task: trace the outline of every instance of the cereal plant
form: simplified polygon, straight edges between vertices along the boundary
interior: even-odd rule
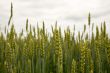
[[[25,23],[26,28],[24,29],[19,33],[16,32],[15,26],[12,20],[13,18],[13,4],[11,4],[11,13],[8,24],[5,25],[9,25],[4,29],[5,33],[1,32],[0,33],[0,73],[110,73],[110,37],[109,37],[107,32],[106,31],[106,22],[100,23],[101,27],[99,29],[99,26],[96,26],[96,32],[93,31],[94,27],[95,27],[95,23],[92,24],[91,15],[89,12],[88,19],[88,25],[84,24],[84,28],[83,32],[77,32],[76,34],[75,25],[73,30],[72,30],[68,27],[64,30],[60,30],[63,28],[56,25],[58,25],[57,21],[52,27],[52,31],[51,29],[52,34],[51,34],[46,30],[45,25],[46,27],[44,20],[42,23],[43,27],[39,27],[39,23],[37,23],[37,29],[36,27],[32,27],[32,25],[30,24],[28,19],[26,19],[26,25]],[[89,26],[89,31],[90,32],[86,32],[87,30],[87,26]],[[92,29],[92,31],[90,31],[91,27]],[[25,36],[24,34],[25,32]],[[90,36],[91,34],[91,38]]]

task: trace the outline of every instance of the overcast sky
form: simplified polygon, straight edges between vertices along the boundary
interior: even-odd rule
[[[0,25],[1,29],[4,29],[4,26],[7,25],[10,14],[10,9],[11,1],[13,4],[13,9],[14,13],[13,22],[14,23],[17,30],[18,31],[19,31],[25,26],[25,22],[27,18],[29,19],[29,23],[33,25],[33,26],[37,26],[37,22],[39,22],[39,26],[41,26],[42,21],[45,21],[47,30],[50,30],[52,24],[53,26],[57,20],[58,24],[58,25],[62,27],[62,29],[65,29],[69,25],[72,30],[75,23],[77,31],[82,30],[83,26],[83,24],[87,24],[87,17],[89,12],[91,13],[92,17],[92,22],[93,22],[99,26],[101,25],[99,24],[105,20],[107,24],[107,30],[110,34],[109,30],[110,24],[110,0],[0,0]]]

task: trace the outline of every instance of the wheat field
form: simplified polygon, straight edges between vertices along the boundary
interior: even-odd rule
[[[52,32],[51,36],[49,36],[47,31],[46,30],[45,26],[45,22],[42,23],[43,27],[41,28],[40,29],[38,25],[37,28],[32,28],[30,24],[29,26],[28,19],[26,21],[26,28],[24,29],[18,34],[15,29],[14,24],[10,23],[11,20],[13,15],[12,8],[11,9],[11,14],[8,25],[11,27],[9,31],[7,26],[4,30],[5,33],[1,32],[0,35],[0,73],[110,73],[110,37],[109,37],[107,32],[106,31],[106,22],[104,22],[102,23],[100,29],[97,25],[96,29],[91,23],[91,16],[89,12],[88,19],[88,25],[84,25],[84,30],[81,34],[81,32],[78,32],[78,36],[76,38],[75,35],[75,28],[74,31],[71,31],[69,27],[65,30],[64,31],[64,35],[62,35],[61,27],[58,27],[56,22],[55,27],[52,26],[51,30]],[[89,29],[93,29],[86,33],[86,27],[89,26]],[[24,36],[24,30],[26,30],[26,36]],[[96,31],[95,33],[93,30],[94,28]],[[90,38],[90,34],[92,32],[91,36]]]

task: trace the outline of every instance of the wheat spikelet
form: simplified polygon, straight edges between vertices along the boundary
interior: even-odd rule
[[[87,48],[86,51],[87,49],[87,60],[88,64],[87,62],[88,66],[87,64],[88,71],[89,73],[93,73],[93,62],[91,54],[91,50]]]
[[[76,61],[73,59],[72,61],[71,72],[72,73],[76,73]]]
[[[41,36],[41,44],[40,42],[41,46],[41,50],[40,48],[41,56],[42,57],[44,57],[45,53],[44,49],[45,45],[45,40],[43,32],[41,34],[42,38]]]
[[[85,73],[85,62],[86,52],[86,48],[84,44],[82,46],[82,43],[80,47],[83,47],[80,49],[81,53],[81,73]]]
[[[91,16],[89,12],[88,19],[88,24],[90,28],[91,19]]]
[[[63,58],[62,49],[60,45],[59,46],[59,53],[58,57],[59,69],[59,73],[63,73]]]
[[[28,18],[26,21],[26,30],[28,33]]]
[[[8,72],[11,73],[13,73],[12,67],[13,57],[13,52],[11,48],[9,43],[7,43],[7,48],[5,56],[6,56],[6,60],[5,64]]]

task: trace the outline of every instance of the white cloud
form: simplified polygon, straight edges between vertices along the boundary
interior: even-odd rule
[[[13,20],[17,27],[17,28],[21,26],[18,25],[22,25],[25,24],[25,21],[27,17],[29,18],[31,23],[36,26],[37,25],[35,25],[37,21],[38,21],[42,22],[41,21],[45,20],[45,22],[50,24],[56,21],[57,20],[59,20],[57,21],[62,24],[61,25],[59,24],[59,26],[63,26],[62,23],[63,24],[66,24],[64,27],[67,27],[68,25],[69,24],[80,24],[76,26],[80,28],[84,26],[81,26],[81,24],[87,23],[87,18],[88,12],[91,12],[92,16],[92,19],[97,22],[99,23],[102,21],[99,19],[104,19],[108,22],[106,23],[110,23],[109,21],[110,17],[110,2],[109,0],[0,0],[0,22],[1,20],[0,24],[7,24],[10,12],[10,5],[11,1],[13,2],[14,8],[14,18]],[[69,25],[71,28],[74,28],[72,27],[70,26],[74,26],[73,25]],[[49,28],[49,26],[46,27]],[[69,23],[68,24],[67,24],[65,23]]]

